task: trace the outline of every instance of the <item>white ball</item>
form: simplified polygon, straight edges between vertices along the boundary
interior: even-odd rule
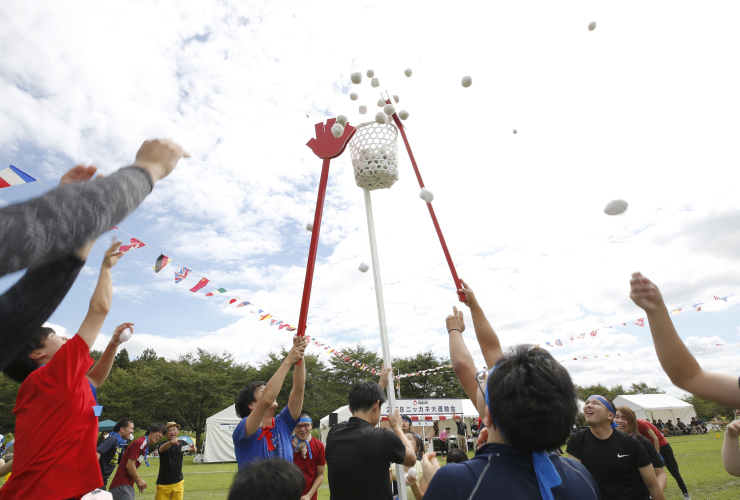
[[[351,93],[350,95],[350,99],[353,100],[353,101],[358,99],[358,94],[356,93]]]
[[[427,203],[431,203],[433,201],[434,197],[433,193],[429,190],[426,188],[422,188],[420,192],[419,197]]]
[[[388,115],[387,116],[385,112],[378,112],[375,117],[375,121],[379,124],[383,124],[387,123]]]
[[[412,76],[412,70],[409,68],[407,68],[404,72],[404,74],[408,77]]]
[[[383,107],[385,113],[390,116],[394,114],[395,112],[395,107],[393,106],[394,105],[388,104]]]
[[[337,138],[341,137],[344,132],[344,128],[341,123],[336,123],[332,126],[331,131],[335,138]]]
[[[513,129],[513,134],[517,134],[517,129]]]
[[[336,122],[341,124],[343,127],[347,125],[348,119],[345,115],[340,115],[336,118]]]
[[[394,95],[392,96],[395,102],[395,103],[399,103],[400,99],[398,95]]]
[[[368,78],[372,78],[374,75],[374,71],[371,69],[367,70],[367,74],[366,72]]]
[[[401,110],[398,114],[399,118],[403,119],[401,120],[406,120],[409,116],[409,112],[405,110]]]
[[[466,76],[462,78],[461,85],[466,88],[471,86],[472,84],[472,79],[470,76]]]
[[[408,475],[410,475],[414,477],[417,477],[418,473],[416,469],[414,467],[413,469],[409,469]]]
[[[588,28],[589,31],[593,31],[596,27],[596,23],[595,21],[591,21],[593,22],[589,23]]]
[[[371,81],[371,86],[375,88],[377,88],[379,85],[379,79],[377,78],[373,78]]]
[[[359,108],[359,113],[362,114],[366,114],[367,110],[367,106],[363,105],[362,104]]]
[[[385,100],[381,99],[380,98],[377,102],[377,106],[382,108],[383,107],[384,107],[386,103]]]
[[[306,229],[307,231],[312,232],[313,226],[314,225],[310,222],[306,224]]]
[[[369,270],[369,266],[365,263],[363,262],[362,261],[358,267],[359,270],[364,273],[368,271]]]
[[[604,209],[604,213],[611,216],[616,215],[622,214],[626,211],[628,207],[628,203],[624,200],[616,199],[618,200],[613,200],[608,203]]]
[[[119,337],[119,342],[125,342],[129,340],[132,336],[132,332],[130,328],[125,328]]]
[[[351,74],[351,79],[352,83],[356,84],[360,84],[362,80],[362,74],[359,72],[355,72]]]

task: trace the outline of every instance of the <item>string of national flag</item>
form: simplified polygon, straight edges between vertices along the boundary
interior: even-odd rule
[[[180,268],[174,270],[174,278],[175,284],[181,283],[192,274],[200,278],[190,291],[196,293],[210,284],[211,288],[204,296],[211,297],[227,293],[227,289],[220,286],[208,278],[159,251],[117,226],[113,226],[111,230],[118,230],[130,237],[129,243],[120,246],[119,251],[126,252],[144,247],[148,247],[160,254],[151,269],[158,273],[171,263]],[[279,319],[249,301],[235,295],[225,301],[224,305],[233,305],[237,308],[251,306],[250,313],[258,315],[260,321],[270,319],[269,326],[277,326],[279,330],[295,331],[297,328],[285,321]],[[0,172],[0,189],[33,182],[37,182],[48,189],[53,189],[18,167],[0,159],[9,166]],[[324,349],[327,354],[334,356],[351,365],[361,370],[369,372],[376,376],[380,376],[380,370],[355,359],[313,337],[307,336],[315,345]],[[535,347],[563,347],[566,343],[586,339],[587,332],[576,335],[568,336],[539,344]],[[395,379],[424,375],[428,373],[449,370],[452,365],[444,365],[412,373],[394,376]],[[700,312],[704,303],[698,303],[688,306],[683,306],[671,309],[671,315],[676,315],[688,310]],[[601,329],[610,329],[622,326],[626,326],[628,322],[623,322],[615,325],[603,326],[587,333],[593,339]],[[738,295],[735,293],[723,296],[713,295],[714,300],[727,302],[728,298]],[[632,322],[639,327],[645,327],[645,318],[638,318]],[[564,361],[577,361],[578,357],[573,359]],[[590,358],[584,357],[580,360],[585,360]],[[592,359],[599,358],[595,355]]]

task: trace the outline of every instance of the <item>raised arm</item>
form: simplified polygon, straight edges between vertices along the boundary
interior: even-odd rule
[[[302,360],[307,343],[307,339],[301,336],[293,346],[281,365],[266,385],[262,393],[253,410],[248,417],[245,426],[245,434],[247,438],[259,429],[264,418],[271,406],[275,401],[279,393],[285,378],[290,368],[300,360]],[[291,416],[294,414],[291,409]],[[305,380],[305,370],[304,372],[304,382]]]
[[[630,298],[646,312],[658,359],[661,365],[673,384],[696,395],[733,408],[740,407],[740,385],[737,377],[729,375],[704,371],[677,334],[658,287],[639,273],[634,273],[630,283],[631,287]]]
[[[88,379],[97,389],[102,385],[110,373],[118,348],[121,344],[120,335],[126,328],[130,328],[133,333],[133,328],[134,324],[126,322],[120,325],[116,328],[108,345],[100,358],[86,376]]]
[[[305,390],[306,372],[306,363],[304,362],[294,367],[293,382],[293,386],[290,393],[288,401],[288,407],[293,419],[297,421],[302,410]],[[294,339],[294,346],[300,339],[297,335]]]
[[[110,309],[112,301],[112,284],[111,269],[118,261],[123,254],[117,250],[121,243],[115,240],[105,253],[105,255],[97,284],[91,299],[88,312],[77,334],[92,348],[97,337]]]
[[[389,416],[389,424],[396,435],[400,438],[406,449],[404,461],[402,465],[407,466],[413,466],[416,462],[416,452],[408,439],[402,429],[402,419],[401,419],[399,410],[397,407],[395,414]],[[398,483],[400,486],[401,482],[399,477]]]
[[[478,401],[479,387],[476,375],[477,371],[472,357],[463,339],[462,334],[465,329],[462,311],[458,311],[456,307],[453,307],[453,315],[446,317],[446,327],[448,331],[450,356],[454,372],[469,399],[474,403]]]
[[[735,476],[740,476],[740,451],[739,440],[738,438],[740,434],[740,420],[735,420],[728,425],[725,432],[722,450],[722,458],[724,467],[728,474]]]
[[[487,366],[491,368],[496,364],[503,355],[503,352],[498,338],[494,330],[482,309],[473,290],[467,284],[464,280],[461,280],[463,287],[460,291],[464,293],[466,298],[464,302],[470,309],[475,333]]]

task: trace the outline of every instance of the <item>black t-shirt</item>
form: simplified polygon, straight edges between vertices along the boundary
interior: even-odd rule
[[[678,429],[684,430],[686,428],[686,424],[685,424],[682,422],[677,422],[677,424],[676,425],[680,428]]]
[[[640,443],[648,454],[654,468],[655,469],[660,468],[664,468],[664,463],[659,453],[656,449],[653,442],[638,433],[633,435]],[[649,491],[643,482],[645,498],[649,500],[650,496]]]
[[[406,449],[401,439],[391,430],[373,427],[368,421],[352,416],[348,421],[334,426],[328,434],[325,452],[331,500],[391,500],[392,494],[388,470],[390,463],[404,463]]]
[[[107,485],[107,481],[113,472],[123,452],[123,446],[119,445],[117,435],[111,434],[97,447],[97,451],[100,455],[99,463],[105,487]]]
[[[637,439],[623,432],[614,429],[610,437],[604,440],[600,440],[593,435],[590,429],[584,429],[570,437],[566,451],[570,455],[580,460],[596,481],[602,494],[604,500],[645,500],[645,486],[638,469],[650,465],[651,461],[648,454]]]
[[[168,443],[163,443],[157,447],[160,457],[160,465],[158,474],[156,484],[161,485],[170,485],[178,483],[184,479],[182,471],[183,461],[183,455],[181,450],[182,446],[189,444],[184,441],[180,440],[177,444],[173,444],[167,449],[163,451],[160,448]]]
[[[457,428],[457,434],[460,435],[466,435],[466,431],[467,427],[465,423],[463,422],[456,422]]]

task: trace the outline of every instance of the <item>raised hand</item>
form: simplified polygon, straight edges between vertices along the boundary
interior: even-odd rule
[[[63,185],[75,182],[88,180],[94,177],[98,169],[95,165],[91,165],[87,167],[83,165],[77,165],[65,173],[60,180],[60,186]],[[101,173],[98,177],[102,177]]]
[[[474,307],[479,306],[478,302],[473,290],[469,286],[465,281],[461,279],[461,283],[463,287],[457,291],[462,293],[466,300],[460,300],[470,308]]]
[[[463,312],[458,310],[454,305],[453,308],[453,315],[448,316],[446,319],[446,326],[448,333],[452,330],[457,330],[461,333],[465,331],[465,326],[463,318]]]
[[[381,375],[380,379],[379,384],[382,389],[386,389],[389,379],[389,378],[392,373],[392,367],[383,367],[381,370]]]
[[[316,124],[315,129],[316,138],[312,138],[307,142],[307,146],[320,158],[334,158],[342,154],[349,140],[354,133],[356,129],[347,123],[344,129],[343,135],[338,138],[334,137],[331,128],[336,122],[336,118],[330,118],[325,124],[321,123]]]
[[[105,256],[103,262],[103,267],[112,268],[125,253],[117,250],[121,244],[121,242],[114,239],[113,243],[105,253]]]
[[[175,168],[180,158],[190,158],[190,154],[184,151],[182,147],[168,139],[145,140],[136,155],[136,159],[134,165],[148,171],[152,176],[154,182],[169,175]]]
[[[291,349],[286,359],[288,360],[290,364],[295,364],[304,358],[304,352],[308,342],[305,336],[300,336],[298,341],[294,341],[294,344]]]
[[[131,329],[132,334],[134,329],[134,324],[130,322],[126,322],[116,327],[112,336],[111,342],[117,345],[119,345],[127,340],[120,341],[120,337],[124,330],[127,328]]]
[[[632,276],[630,283],[631,288],[630,297],[636,305],[642,308],[647,312],[654,312],[666,307],[658,287],[640,273],[636,271]]]

